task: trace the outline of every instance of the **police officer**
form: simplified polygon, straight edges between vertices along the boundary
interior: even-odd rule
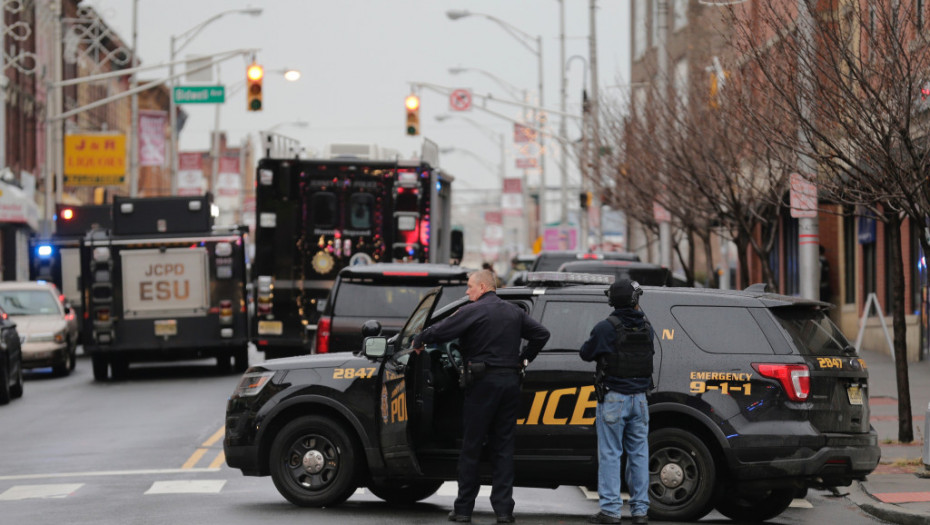
[[[413,338],[412,347],[420,350],[424,344],[443,343],[459,338],[472,383],[466,387],[463,411],[464,427],[463,442],[458,465],[459,492],[448,520],[458,522],[469,522],[480,486],[478,469],[480,452],[486,435],[493,462],[493,480],[490,500],[499,523],[514,523],[514,501],[512,497],[514,476],[513,457],[521,372],[526,363],[533,360],[549,339],[549,331],[520,308],[497,297],[494,274],[486,269],[470,274],[466,292],[471,302],[446,319],[428,328]],[[527,339],[529,343],[521,355],[521,339]]]
[[[600,512],[588,518],[590,523],[621,524],[621,455],[627,453],[626,475],[633,524],[647,524],[649,475],[648,462],[648,438],[649,416],[646,393],[652,386],[653,343],[654,335],[652,327],[638,306],[638,300],[643,291],[637,282],[624,278],[613,283],[607,292],[609,303],[614,309],[609,317],[595,325],[588,340],[581,346],[580,355],[584,361],[598,361],[595,384],[598,400],[596,412],[596,424],[598,439],[598,485]]]

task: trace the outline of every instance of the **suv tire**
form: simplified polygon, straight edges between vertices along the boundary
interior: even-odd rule
[[[649,467],[650,479],[649,494],[650,506],[649,515],[657,520],[676,521],[696,521],[714,509],[717,479],[716,467],[711,454],[702,440],[690,432],[675,428],[663,428],[651,432],[649,436]]]
[[[325,507],[337,505],[345,501],[357,488],[358,473],[360,469],[360,451],[343,427],[329,418],[320,416],[304,416],[291,421],[276,435],[269,454],[270,472],[274,483],[279,492],[292,503],[305,507]]]
[[[371,493],[389,503],[401,505],[407,505],[415,503],[431,496],[437,492],[443,483],[443,481],[439,480],[403,481],[397,480],[389,480],[383,483],[369,482],[367,487]]]
[[[24,374],[22,366],[20,366],[17,373],[17,380],[15,384],[10,387],[10,392],[11,398],[19,398],[23,396],[24,388]]]
[[[0,405],[4,405],[9,403],[11,399],[11,396],[9,383],[10,379],[7,367],[0,363]]]
[[[756,493],[750,493],[742,494],[736,491],[730,492],[718,501],[716,508],[721,514],[735,521],[748,521],[757,522],[766,521],[780,514],[789,507],[795,496],[797,490],[793,488],[778,488]]]

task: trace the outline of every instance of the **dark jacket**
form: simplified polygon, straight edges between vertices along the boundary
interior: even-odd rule
[[[586,361],[596,361],[599,355],[614,353],[617,335],[613,325],[605,318],[593,327],[589,339],[581,346],[580,357]],[[622,378],[607,376],[604,381],[609,390],[625,394],[632,394],[646,392],[652,387],[652,378]],[[614,310],[611,315],[618,317],[626,327],[634,329],[642,329],[646,324],[646,319],[643,311],[630,307],[622,307]],[[654,331],[650,330],[650,340],[654,342]]]
[[[492,291],[488,291],[477,300],[462,307],[451,316],[429,327],[415,337],[411,345],[415,348],[427,344],[446,342],[458,338],[461,344],[465,359],[472,362],[483,362],[491,366],[520,368],[524,359],[532,361],[543,347],[550,337],[549,331],[519,307],[502,300]],[[520,350],[521,339],[526,339],[530,342],[521,356]]]

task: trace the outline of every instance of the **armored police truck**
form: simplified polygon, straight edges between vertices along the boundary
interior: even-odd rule
[[[256,304],[252,336],[257,347],[271,357],[310,353],[316,338],[321,308],[340,271],[347,266],[377,262],[447,263],[462,256],[452,247],[451,194],[452,177],[438,168],[438,149],[427,140],[420,158],[408,160],[377,158],[372,149],[328,148],[331,153],[340,153],[336,159],[305,159],[286,157],[269,146],[257,167],[255,252],[252,275]]]
[[[236,371],[244,371],[248,365],[248,328],[245,286],[246,266],[243,230],[237,227],[213,227],[209,197],[167,197],[135,199],[117,197],[113,204],[113,228],[91,230],[81,242],[81,278],[84,304],[85,352],[91,355],[95,380],[107,380],[110,370],[116,380],[125,376],[130,362],[175,360],[215,357],[221,370],[229,369],[234,359]]]

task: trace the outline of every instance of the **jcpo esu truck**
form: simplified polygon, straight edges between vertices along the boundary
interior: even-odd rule
[[[379,262],[420,262],[447,263],[461,257],[460,241],[454,243],[451,225],[451,177],[439,169],[435,145],[427,140],[422,157],[411,160],[381,160],[369,155],[341,155],[331,159],[276,158],[270,147],[257,166],[255,254],[251,270],[256,304],[251,337],[258,348],[269,357],[312,353],[318,329],[324,332],[329,327],[319,324],[321,307],[340,270],[346,266]]]
[[[216,358],[220,369],[244,370],[248,367],[248,336],[245,241],[243,231],[237,227],[213,227],[209,197],[165,197],[132,199],[118,197],[113,201],[113,229],[93,229],[81,242],[81,277],[84,306],[83,327],[85,338],[84,350],[92,357],[94,378],[99,381],[107,380],[111,370],[114,379],[124,378],[131,362]]]

